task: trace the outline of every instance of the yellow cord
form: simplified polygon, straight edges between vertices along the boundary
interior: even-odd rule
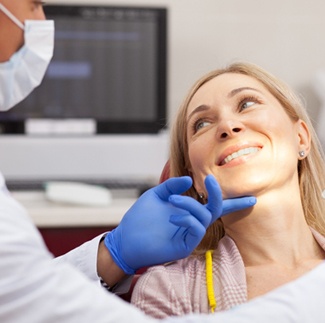
[[[207,294],[209,303],[211,310],[212,313],[214,313],[216,306],[216,301],[214,293],[213,280],[213,275],[212,256],[213,250],[208,250],[205,255],[206,257],[206,276],[207,290]]]

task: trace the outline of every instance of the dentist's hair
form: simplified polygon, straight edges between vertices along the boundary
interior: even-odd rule
[[[323,235],[325,235],[325,200],[320,196],[325,187],[325,171],[324,154],[313,126],[301,100],[289,86],[261,68],[253,64],[247,63],[234,63],[224,68],[215,70],[207,74],[198,80],[189,91],[179,110],[171,132],[170,165],[170,176],[182,176],[186,175],[191,176],[187,137],[187,112],[189,104],[195,94],[201,86],[220,75],[227,73],[232,73],[246,75],[254,78],[264,85],[268,90],[280,103],[288,115],[294,122],[300,119],[305,122],[309,130],[311,138],[311,147],[308,156],[297,162],[301,199],[306,220],[309,225]],[[196,253],[202,253],[209,249],[215,249],[219,241],[224,236],[224,228],[221,220],[219,219],[209,228],[203,240],[196,250]],[[202,202],[193,186],[186,194]]]

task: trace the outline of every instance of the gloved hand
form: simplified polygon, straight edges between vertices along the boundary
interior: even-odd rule
[[[233,199],[223,200],[221,190],[218,183],[212,175],[208,175],[205,182],[209,198],[207,204],[203,205],[191,197],[178,195],[189,189],[192,184],[192,179],[188,177],[171,178],[159,185],[145,192],[127,212],[117,227],[106,235],[104,242],[116,264],[127,274],[134,274],[140,268],[163,263],[184,258],[191,254],[201,241],[209,225],[223,215],[245,208],[253,206],[256,202],[255,197],[245,197]]]

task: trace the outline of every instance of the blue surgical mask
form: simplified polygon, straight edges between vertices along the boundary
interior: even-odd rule
[[[35,87],[39,86],[44,76],[50,61],[53,55],[54,43],[54,22],[49,20],[26,20],[23,24],[6,8],[0,2],[0,10],[5,14],[19,27],[24,30],[24,45],[6,62],[0,64],[0,111],[7,111],[21,101],[32,92]]]

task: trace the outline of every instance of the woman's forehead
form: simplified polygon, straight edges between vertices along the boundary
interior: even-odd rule
[[[195,108],[203,104],[210,105],[215,98],[221,97],[225,97],[231,95],[232,91],[242,88],[249,88],[256,89],[261,91],[265,91],[266,89],[262,83],[253,77],[247,75],[236,73],[224,73],[213,78],[202,85],[195,93],[192,97],[190,101],[188,106],[187,113],[189,113]]]

